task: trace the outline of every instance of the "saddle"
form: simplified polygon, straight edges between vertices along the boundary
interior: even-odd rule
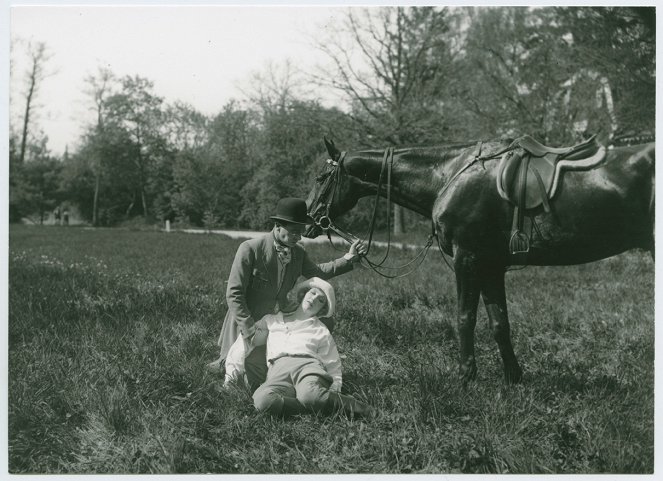
[[[530,211],[543,205],[545,212],[551,212],[550,203],[559,189],[561,173],[566,170],[588,170],[600,164],[605,159],[606,149],[597,142],[594,135],[586,141],[570,147],[555,148],[547,146],[526,135],[515,140],[500,160],[497,175],[497,188],[501,197],[515,206],[510,248],[512,254],[529,252],[529,237],[523,232],[524,216],[526,211]]]

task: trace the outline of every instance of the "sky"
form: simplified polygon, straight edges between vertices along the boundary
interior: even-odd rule
[[[71,153],[75,149],[84,124],[94,119],[85,79],[103,66],[108,68],[117,76],[138,75],[154,82],[154,92],[169,102],[180,101],[188,103],[205,114],[216,114],[231,99],[243,99],[241,88],[246,85],[253,73],[264,71],[269,61],[277,65],[289,59],[294,65],[305,68],[321,62],[321,54],[312,46],[311,35],[332,31],[335,21],[339,21],[343,14],[342,6],[309,7],[299,6],[259,6],[245,7],[212,5],[202,6],[37,6],[17,5],[10,8],[10,123],[19,128],[25,107],[25,77],[27,70],[27,42],[44,42],[51,55],[46,65],[49,76],[41,83],[36,104],[36,123],[48,137],[48,146],[53,154],[61,155],[67,146]]]

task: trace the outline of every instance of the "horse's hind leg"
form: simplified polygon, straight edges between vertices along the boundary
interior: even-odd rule
[[[520,382],[522,377],[522,370],[518,362],[512,347],[508,317],[505,290],[505,272],[503,266],[491,266],[481,270],[481,293],[492,328],[493,336],[498,345],[503,362],[505,379],[505,382],[510,384]]]
[[[458,311],[458,331],[460,342],[460,359],[459,370],[461,379],[464,384],[476,378],[477,370],[474,347],[474,335],[480,290],[477,269],[477,263],[474,255],[461,249],[457,249],[454,258],[454,267],[457,285]]]
[[[654,201],[655,187],[650,200],[650,210],[649,215],[650,213],[651,227],[651,237],[650,246],[649,250],[653,260],[655,261],[655,199]]]

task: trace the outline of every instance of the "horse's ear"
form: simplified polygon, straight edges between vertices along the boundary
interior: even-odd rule
[[[324,138],[324,142],[327,150],[331,159],[337,162],[340,157],[341,152],[336,148],[333,142],[334,141],[328,140],[325,136]]]

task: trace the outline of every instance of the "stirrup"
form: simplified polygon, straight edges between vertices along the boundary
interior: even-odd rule
[[[509,246],[511,254],[528,253],[530,248],[529,237],[524,233],[519,230],[515,230],[510,239]]]

